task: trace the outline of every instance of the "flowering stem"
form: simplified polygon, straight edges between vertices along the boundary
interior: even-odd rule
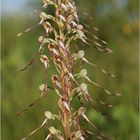
[[[68,74],[65,70],[66,68],[67,70],[67,67],[68,55],[64,55],[66,56],[61,59],[63,59],[61,63],[61,73],[60,71],[61,75],[61,86],[63,94],[62,100],[64,107],[63,113],[60,113],[63,115],[61,116],[63,119],[63,125],[65,132],[66,140],[70,140],[71,139],[71,135],[70,137],[71,134],[70,121],[70,115],[71,117],[70,113],[71,115],[70,109],[67,109],[65,105],[65,102],[69,107],[70,103],[69,94],[71,89],[70,88],[70,82],[69,84],[70,78]]]
[[[71,140],[71,130],[70,121],[71,113],[69,105],[70,107],[70,100],[69,95],[71,94],[69,94],[71,90],[70,78],[68,72],[67,74],[66,68],[68,71],[68,65],[69,55],[68,50],[66,53],[62,54],[62,60],[60,66],[61,64],[60,76],[61,74],[61,83],[62,93],[63,91],[62,95],[63,95],[62,99],[59,100],[62,100],[62,105],[64,109],[63,112],[60,108],[60,113],[63,120],[62,121],[65,133],[66,140]],[[59,27],[60,33],[60,38],[62,42],[64,45],[65,47],[64,32],[65,26],[63,23],[61,26],[61,23]],[[61,5],[62,1],[63,1],[64,4],[66,0],[60,0],[59,1]],[[67,107],[68,105],[69,109]]]
[[[46,122],[51,119],[53,120],[56,118],[61,122],[64,129],[64,134],[52,126],[48,128],[49,132],[48,137],[47,135],[46,140],[56,137],[60,140],[64,140],[63,134],[65,136],[65,140],[84,140],[87,136],[86,131],[90,134],[89,131],[81,127],[80,122],[80,116],[87,122],[91,125],[97,130],[99,131],[99,135],[96,136],[97,139],[103,140],[104,136],[94,124],[89,120],[85,114],[86,112],[86,107],[83,107],[83,103],[82,100],[87,102],[91,105],[91,102],[95,101],[110,108],[112,105],[104,102],[101,100],[92,98],[88,91],[88,87],[86,83],[80,83],[80,79],[78,82],[78,78],[82,78],[85,82],[85,80],[90,83],[102,89],[109,95],[120,96],[117,92],[116,94],[110,92],[100,85],[90,80],[87,75],[88,73],[86,69],[81,69],[80,73],[76,74],[74,72],[74,66],[80,62],[84,62],[93,66],[97,68],[102,72],[107,75],[113,78],[117,77],[113,74],[111,74],[95,64],[94,64],[89,61],[84,57],[85,53],[82,49],[76,52],[77,51],[69,49],[73,46],[75,50],[78,46],[78,41],[82,42],[84,45],[91,46],[89,43],[90,42],[94,43],[96,49],[102,52],[111,53],[112,51],[105,46],[97,42],[91,40],[86,37],[85,32],[87,32],[82,24],[80,24],[76,6],[74,0],[43,0],[44,6],[41,8],[46,9],[50,5],[54,6],[55,10],[55,13],[51,15],[43,11],[39,14],[41,19],[39,23],[45,30],[45,34],[39,37],[38,40],[40,42],[39,53],[41,53],[40,57],[40,61],[42,62],[45,67],[46,73],[51,66],[50,63],[52,61],[59,75],[52,75],[52,81],[54,86],[54,90],[59,97],[58,103],[59,107],[59,115],[52,114],[50,111],[45,111],[44,115],[46,117],[45,121],[47,128],[48,126]],[[77,111],[73,112],[71,102],[74,96],[78,97],[81,104],[81,107]],[[32,106],[43,97],[44,93],[48,90],[49,86],[45,83],[40,85],[39,88],[42,93],[39,99],[31,104],[28,108]],[[46,49],[45,45],[47,45],[50,53],[50,57],[49,58],[44,54]],[[30,28],[17,35],[20,36],[25,32],[27,32],[32,29]],[[31,132],[28,136],[30,136],[44,125],[44,122],[43,125],[35,130],[36,131]],[[31,61],[23,70],[29,67],[33,62]],[[73,40],[77,45],[71,44]],[[96,36],[92,36],[95,38],[99,40]],[[28,110],[26,108],[21,111]],[[53,21],[56,25],[52,24]],[[79,68],[82,68],[81,64]],[[95,107],[93,108],[97,111]],[[101,40],[105,44],[105,42]]]
[[[71,135],[70,120],[70,110],[68,110],[64,105],[64,112],[62,113],[63,123],[64,128],[65,132],[66,140],[70,140],[71,139]],[[68,82],[67,84],[68,80],[65,78],[69,76],[67,74],[66,76],[63,70],[63,67],[61,73],[62,83],[63,97],[64,102],[65,102],[69,105],[70,104],[68,92],[69,94],[70,90],[67,86],[68,86]]]

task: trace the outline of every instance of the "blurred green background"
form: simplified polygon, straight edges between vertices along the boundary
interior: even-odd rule
[[[91,61],[95,62],[109,71],[118,75],[119,80],[115,80],[111,79],[92,67],[91,66],[87,66],[90,73],[88,76],[112,91],[121,91],[124,95],[121,97],[106,96],[101,89],[90,86],[90,93],[98,98],[118,106],[117,108],[111,109],[107,109],[100,105],[96,105],[98,109],[107,114],[107,119],[102,116],[89,106],[87,111],[87,115],[100,129],[103,132],[112,140],[138,140],[139,112],[139,90],[138,79],[139,75],[138,66],[138,36],[139,30],[138,7],[138,0],[76,0],[80,17],[82,22],[85,22],[92,26],[93,25],[97,26],[100,30],[99,32],[92,32],[108,42],[108,46],[114,50],[114,54],[107,54],[101,53],[92,48],[84,48],[86,52],[86,57]],[[34,107],[30,109],[18,118],[17,118],[15,113],[36,99],[40,94],[38,87],[45,79],[44,76],[44,66],[40,63],[38,58],[36,58],[32,66],[25,71],[20,73],[18,71],[29,62],[32,57],[37,51],[39,47],[39,44],[37,40],[39,35],[41,35],[41,30],[37,28],[18,39],[16,35],[28,27],[36,24],[39,20],[38,15],[31,15],[30,13],[32,10],[41,6],[41,1],[36,0],[30,2],[13,0],[14,1],[2,0],[2,19],[1,24],[2,40],[2,78],[2,108],[2,140],[18,140],[25,136],[40,125],[44,118],[43,112],[46,110],[50,110],[55,113],[58,113],[57,100],[57,96],[52,92]],[[42,129],[29,139],[34,140],[41,140],[45,139],[45,129]],[[80,11],[86,12],[93,17],[93,21],[91,21],[86,17],[82,15]],[[94,129],[84,122],[85,127],[94,132]],[[75,109],[78,105],[76,100],[74,104]],[[52,70],[49,73],[50,76],[55,72]],[[94,137],[89,137],[88,140],[94,140]],[[54,125],[60,127],[56,122]],[[49,80],[49,84],[52,85],[52,84]]]

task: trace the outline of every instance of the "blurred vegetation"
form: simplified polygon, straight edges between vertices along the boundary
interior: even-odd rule
[[[89,106],[88,110],[88,116],[103,132],[113,140],[138,140],[139,110],[139,92],[138,79],[139,75],[138,66],[138,36],[139,30],[138,7],[138,0],[110,0],[112,1],[104,0],[76,0],[79,11],[85,11],[94,18],[93,22],[79,12],[80,17],[82,22],[85,22],[92,26],[93,25],[97,26],[100,30],[100,31],[96,33],[100,38],[105,40],[108,42],[108,46],[114,50],[114,53],[110,55],[98,52],[93,48],[86,47],[84,48],[87,53],[86,57],[95,62],[109,71],[118,74],[119,80],[113,80],[104,75],[97,70],[90,66],[87,67],[90,72],[89,77],[113,91],[121,91],[124,95],[121,97],[117,97],[105,96],[100,89],[96,88],[90,87],[90,93],[103,100],[117,105],[117,108],[111,109],[107,109],[102,106],[97,105],[97,108],[108,115],[106,119]],[[2,15],[2,58],[2,131],[2,140],[18,140],[39,126],[44,118],[43,113],[46,110],[51,110],[55,113],[59,110],[56,104],[57,98],[53,92],[50,92],[47,97],[40,102],[34,107],[29,110],[18,118],[16,116],[16,112],[29,104],[39,96],[38,86],[45,80],[42,66],[37,57],[32,66],[25,71],[20,73],[18,71],[29,62],[38,49],[39,45],[37,39],[41,32],[41,31],[38,27],[29,33],[24,35],[20,38],[16,37],[17,33],[32,25],[34,25],[38,22],[38,18],[34,15],[24,14],[24,10],[20,13],[16,13],[13,15]],[[32,140],[43,140],[45,137],[45,129],[43,129],[30,138]],[[28,3],[27,7],[31,9],[39,7],[38,1]],[[89,130],[94,131],[92,128],[84,123],[85,127],[88,127]],[[54,72],[52,69],[49,73],[50,77]],[[76,102],[75,100],[74,107],[78,106],[77,100]],[[96,139],[89,136],[89,140]],[[48,84],[52,85],[51,80]],[[59,124],[54,124],[59,127]]]

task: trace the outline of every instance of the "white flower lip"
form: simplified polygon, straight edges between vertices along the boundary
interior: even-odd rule
[[[49,127],[49,130],[51,134],[55,135],[57,132],[57,130],[53,127]]]
[[[78,29],[77,32],[77,38],[80,39],[84,38],[85,37],[84,32]]]
[[[46,84],[42,84],[39,86],[39,90],[42,91],[42,92],[46,90],[47,86]]]
[[[77,54],[77,56],[79,59],[83,58],[85,54],[84,50],[80,50]]]
[[[87,92],[87,84],[83,83],[80,85],[80,89],[85,92],[86,90]]]
[[[79,25],[76,27],[80,30],[83,30],[84,29],[83,25]]]
[[[82,69],[79,74],[80,77],[86,77],[87,75],[87,70],[86,69]]]
[[[40,14],[40,18],[44,20],[47,19],[48,16],[47,15],[45,12],[41,12]]]
[[[49,111],[45,111],[44,114],[47,119],[52,119],[53,117],[52,113]]]

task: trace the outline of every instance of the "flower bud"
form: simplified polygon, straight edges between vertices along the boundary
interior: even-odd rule
[[[66,20],[64,16],[60,14],[59,16],[62,21],[66,22]]]
[[[72,9],[74,9],[74,5],[73,7],[72,3],[68,2],[68,6]]]
[[[59,47],[64,49],[65,48],[64,44],[62,40],[60,40],[58,41]]]
[[[63,3],[61,3],[61,7],[66,11],[68,10],[67,6]]]
[[[69,15],[67,19],[67,22],[70,24],[74,19],[73,15]]]
[[[53,4],[55,3],[51,0],[43,0],[44,4],[49,5],[49,4]]]
[[[70,111],[69,104],[68,106],[67,102],[63,101],[64,108],[68,111]]]
[[[44,20],[48,18],[48,16],[45,12],[41,12],[40,14],[40,18]]]
[[[50,1],[51,0],[43,0],[43,2],[48,4]]]
[[[73,21],[71,21],[71,25],[74,27],[77,27],[77,23]]]

